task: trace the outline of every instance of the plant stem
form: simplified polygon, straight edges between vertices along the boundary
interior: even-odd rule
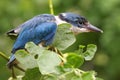
[[[4,58],[5,60],[9,61],[9,59],[4,53],[0,52],[0,56]],[[15,67],[21,71],[25,72],[26,71],[17,65],[14,65],[14,67]]]
[[[0,51],[0,56],[4,58],[5,60],[9,61],[9,59],[6,55],[1,52]]]
[[[52,0],[49,0],[49,4],[50,12],[53,16],[54,14],[54,12]]]
[[[25,70],[17,65],[15,65],[13,66],[23,72],[25,72]]]
[[[17,78],[14,72],[14,68],[12,67],[11,71],[12,69],[12,78],[15,79]]]

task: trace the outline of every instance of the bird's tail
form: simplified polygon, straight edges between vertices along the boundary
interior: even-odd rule
[[[13,29],[9,31],[5,34],[10,35],[14,35],[15,34],[14,29]]]
[[[7,64],[8,68],[10,68],[11,69],[15,63],[14,64],[15,59],[16,59],[14,54],[12,52],[12,55],[11,55],[9,60]]]
[[[12,39],[16,39],[18,34],[16,33],[15,32],[13,28],[12,30],[11,30],[6,33],[8,37],[10,37]]]

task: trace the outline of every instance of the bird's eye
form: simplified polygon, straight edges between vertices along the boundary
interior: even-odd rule
[[[76,23],[80,24],[84,24],[83,23],[82,19],[78,18],[77,17]]]
[[[79,24],[84,24],[81,22],[79,22]]]

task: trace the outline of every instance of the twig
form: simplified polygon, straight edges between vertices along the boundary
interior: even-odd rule
[[[49,4],[50,12],[53,16],[54,14],[54,12],[52,0],[49,0]]]
[[[9,61],[9,59],[4,53],[0,52],[0,56],[4,58],[5,60]],[[16,64],[13,66],[21,71],[25,72],[25,70],[20,67]]]
[[[4,58],[5,60],[9,61],[9,59],[6,55],[1,52],[0,51],[0,56]]]
[[[13,66],[21,71],[25,72],[25,70],[24,69],[20,67],[16,64],[16,65]]]

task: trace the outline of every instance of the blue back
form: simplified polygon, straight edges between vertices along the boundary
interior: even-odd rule
[[[36,44],[38,44],[42,42],[43,40],[45,42],[45,46],[46,46],[52,43],[54,37],[57,27],[56,23],[52,22],[45,22],[43,23],[42,23],[36,26],[32,27],[25,27],[20,33],[13,47],[12,53],[16,53],[14,52],[19,49],[23,49],[26,43],[31,41],[35,43]]]
[[[38,25],[45,22],[50,22],[55,21],[55,19],[53,15],[49,14],[42,14],[38,15],[30,19],[19,26],[17,28],[13,29],[15,34],[19,34],[22,30],[23,29],[26,27],[30,27],[30,28]],[[11,29],[11,31],[12,31],[12,30]]]

